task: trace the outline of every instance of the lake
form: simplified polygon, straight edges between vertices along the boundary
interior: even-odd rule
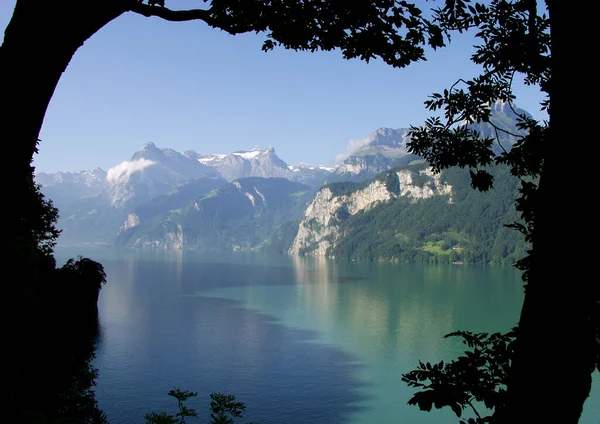
[[[401,375],[417,366],[418,360],[436,361],[452,359],[464,350],[461,341],[442,337],[455,330],[486,331],[507,331],[517,323],[523,297],[519,271],[511,267],[402,264],[333,260],[236,252],[151,251],[100,249],[56,249],[58,264],[80,253],[104,264],[108,281],[101,291],[99,305],[102,333],[94,365],[99,369],[96,391],[98,402],[113,424],[144,422],[144,413],[164,411],[175,413],[176,402],[166,394],[174,386],[200,393],[187,404],[198,411],[203,423],[209,419],[210,392],[231,393],[246,404],[245,421],[260,423],[457,423],[457,419],[450,410],[419,411],[417,407],[406,405],[413,391],[401,381]],[[600,423],[600,379],[596,373],[593,391],[586,404],[582,424]]]

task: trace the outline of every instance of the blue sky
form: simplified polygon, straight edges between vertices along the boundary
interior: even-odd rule
[[[469,36],[455,37],[451,47],[429,54],[429,60],[403,69],[395,69],[378,61],[367,64],[359,60],[345,61],[339,52],[296,52],[280,49],[267,53],[260,51],[264,37],[253,34],[234,37],[198,22],[175,23],[128,14],[118,18],[92,37],[76,54],[61,80],[49,107],[41,134],[40,152],[34,161],[38,171],[78,171],[99,166],[105,170],[127,159],[147,141],[179,151],[194,150],[200,153],[227,153],[237,150],[273,146],[280,157],[288,163],[332,164],[335,155],[344,152],[350,140],[364,137],[380,127],[406,127],[420,124],[430,115],[422,103],[430,93],[449,87],[457,78],[474,76],[478,69],[469,62],[473,41]],[[517,104],[537,117],[545,117],[539,113],[540,94],[536,90],[517,84]],[[0,2],[0,26],[3,31],[11,16],[15,0]],[[199,0],[171,0],[172,8],[193,7]]]

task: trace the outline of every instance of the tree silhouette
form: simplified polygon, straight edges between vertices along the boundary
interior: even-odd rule
[[[526,293],[519,324],[515,331],[514,349],[506,360],[510,360],[510,368],[505,381],[507,389],[505,402],[495,405],[494,422],[577,422],[591,387],[591,374],[598,365],[597,356],[600,349],[598,342],[600,285],[586,278],[574,264],[589,256],[571,250],[565,253],[559,246],[574,246],[579,230],[558,225],[555,217],[572,225],[584,215],[567,203],[559,207],[554,200],[562,172],[570,166],[562,159],[560,143],[573,135],[567,120],[569,103],[566,92],[565,58],[574,33],[572,12],[561,1],[546,1],[547,13],[538,14],[538,3],[531,0],[507,1],[499,0],[483,3],[456,0],[446,2],[444,7],[435,10],[434,21],[447,31],[475,30],[481,42],[470,59],[482,68],[482,74],[469,80],[460,80],[442,93],[434,93],[425,105],[431,110],[443,110],[443,117],[430,118],[423,127],[412,127],[411,152],[423,156],[436,171],[450,166],[469,167],[473,187],[485,191],[493,186],[493,178],[484,168],[494,163],[510,165],[512,174],[521,179],[520,197],[515,202],[523,221],[508,225],[523,233],[532,246],[528,255],[515,265],[523,271]],[[492,102],[501,101],[504,107],[511,108],[515,97],[512,88],[514,77],[521,75],[526,84],[539,87],[546,95],[542,108],[548,110],[549,122],[541,123],[527,116],[519,116],[519,134],[509,134],[517,140],[511,150],[496,154],[493,144],[500,144],[499,133],[508,131],[489,118]],[[492,127],[492,137],[483,137],[469,129],[467,124],[484,122]],[[531,393],[552,408],[532,407]],[[409,374],[404,376],[414,385],[416,374]]]
[[[466,331],[457,331],[444,337],[461,337],[470,350],[465,351],[465,355],[446,363],[442,361],[436,364],[419,362],[418,368],[403,375],[402,379],[410,386],[423,389],[415,394],[409,401],[409,405],[417,405],[422,410],[429,411],[434,407],[439,408],[450,407],[460,420],[460,424],[481,424],[493,422],[494,416],[484,414],[483,409],[498,411],[506,407],[508,378],[514,347],[514,331],[504,334],[496,333],[489,335],[485,333],[474,334]],[[463,418],[465,409],[475,417]]]
[[[235,424],[237,418],[243,418],[243,413],[246,409],[246,405],[242,402],[236,401],[235,396],[216,392],[209,395],[211,399],[210,408],[211,411],[209,424]],[[146,424],[186,424],[186,418],[197,417],[198,414],[196,410],[187,406],[186,403],[190,398],[196,397],[198,393],[174,388],[168,392],[168,395],[176,399],[178,404],[178,412],[173,415],[166,412],[154,413],[149,413],[145,415],[145,420]]]
[[[472,3],[467,0],[448,0],[427,19],[412,2],[391,0],[321,1],[317,0],[215,0],[202,3],[205,8],[181,11],[168,9],[163,1],[115,0],[18,0],[0,51],[0,97],[5,106],[0,117],[0,138],[13,164],[13,179],[8,188],[8,199],[17,199],[13,208],[7,208],[8,262],[21,269],[36,269],[38,263],[22,228],[26,209],[41,199],[19,200],[31,189],[32,162],[45,112],[58,82],[75,52],[99,29],[127,12],[172,21],[198,20],[234,35],[247,32],[266,33],[265,51],[277,46],[306,51],[341,49],[345,58],[378,59],[398,68],[425,58],[425,47],[442,48],[454,33],[474,29],[482,41],[472,58],[485,71],[477,78],[461,82],[432,98],[428,105],[433,110],[444,109],[444,119],[430,119],[423,128],[413,130],[413,151],[425,156],[436,169],[456,165],[470,168],[474,187],[487,190],[494,183],[484,168],[496,160],[508,164],[523,181],[520,198],[516,202],[525,222],[513,224],[532,242],[529,256],[519,263],[526,280],[526,293],[507,381],[506,405],[496,416],[498,422],[577,422],[591,386],[591,374],[597,363],[599,284],[588,275],[588,268],[579,264],[592,263],[592,249],[582,248],[581,237],[593,227],[593,208],[587,208],[576,195],[573,202],[555,202],[556,191],[563,186],[565,176],[578,174],[581,181],[593,181],[593,154],[585,167],[566,157],[564,152],[582,152],[589,130],[583,125],[573,125],[575,113],[582,113],[581,99],[587,88],[585,78],[578,74],[586,68],[572,65],[583,56],[572,53],[584,39],[584,31],[594,27],[589,13],[562,0],[545,0],[548,17],[537,12],[544,6],[536,0],[495,0],[485,3]],[[511,88],[514,75],[523,75],[527,84],[538,85],[547,95],[548,124],[542,124],[524,117],[521,129],[526,132],[509,152],[498,157],[493,154],[494,137],[483,139],[465,129],[461,122],[489,122],[489,104],[499,99],[510,105],[514,97]],[[31,285],[37,274],[29,272],[18,287]],[[532,392],[544,403],[532,402]]]

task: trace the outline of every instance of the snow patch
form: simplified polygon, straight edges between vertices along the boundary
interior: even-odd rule
[[[249,160],[254,158],[260,154],[262,152],[259,150],[252,150],[254,151],[242,152],[234,152],[231,154],[242,157],[244,159]]]
[[[247,193],[244,193],[249,199],[251,202],[254,208],[255,205],[255,200],[253,196],[249,193],[245,192]]]
[[[220,160],[226,157],[228,155],[224,154],[212,154],[209,156],[201,157],[197,159],[198,161],[199,162],[204,164],[210,162],[217,160]]]
[[[262,200],[264,205],[268,204],[267,203],[265,196],[255,187],[254,188],[255,192],[260,196]]]

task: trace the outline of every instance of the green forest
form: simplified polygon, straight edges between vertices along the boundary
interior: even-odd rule
[[[504,226],[520,219],[513,203],[518,190],[518,180],[510,175],[508,168],[504,166],[496,166],[489,169],[494,177],[494,189],[487,192],[481,192],[471,189],[469,172],[456,167],[442,171],[441,181],[452,186],[452,200],[447,196],[437,196],[427,199],[417,199],[402,197],[380,204],[369,210],[353,215],[347,215],[340,220],[341,241],[329,251],[329,255],[341,258],[429,262],[440,263],[511,264],[524,255],[527,247],[521,236],[515,231]],[[416,186],[428,183],[417,179],[419,170],[424,169],[425,164],[421,163],[397,169],[411,169],[413,173],[413,182]],[[336,194],[353,191],[347,182],[332,184]],[[377,178],[387,178],[388,186],[393,186],[398,174],[394,171],[389,171]],[[356,184],[354,191],[363,185]]]

